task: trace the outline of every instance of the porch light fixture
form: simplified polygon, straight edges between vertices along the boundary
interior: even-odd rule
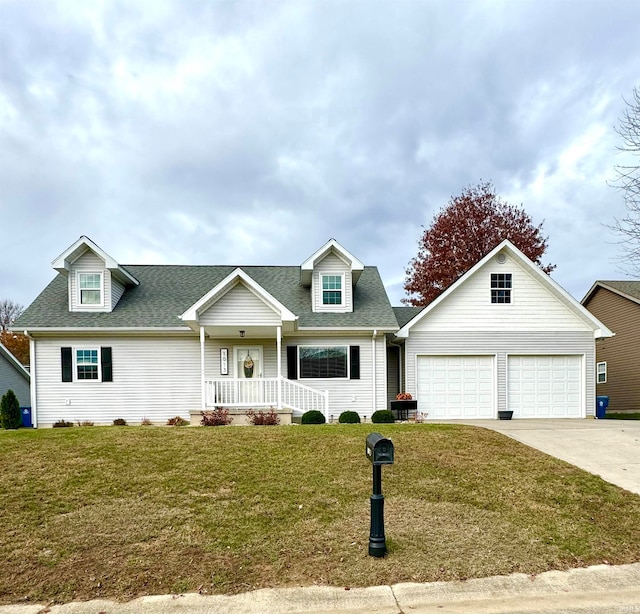
[[[245,336],[245,331],[243,330],[239,330],[239,334],[241,338],[244,338]]]

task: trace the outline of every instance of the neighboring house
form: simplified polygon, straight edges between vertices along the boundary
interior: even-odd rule
[[[617,411],[631,411],[640,412],[640,281],[596,281],[581,302],[586,308],[615,332],[615,337],[599,340],[596,345],[596,394],[610,397],[608,410]]]
[[[385,408],[398,391],[405,390],[417,397],[419,410],[434,418],[496,418],[498,409],[514,409],[514,417],[584,417],[595,412],[595,338],[611,336],[611,332],[506,240],[425,309],[392,308],[376,267],[366,266],[332,239],[299,266],[216,266],[120,265],[87,237],[82,237],[52,262],[58,274],[14,325],[31,337],[32,411],[35,425],[48,426],[60,419],[111,424],[114,418],[124,418],[132,425],[146,418],[159,424],[178,414],[198,424],[201,410],[225,407],[241,422],[247,408],[275,407],[285,422],[309,409],[318,409],[334,420],[344,410],[354,410],[366,419],[374,410]]]
[[[10,389],[15,393],[21,407],[30,407],[30,377],[29,373],[8,349],[0,343],[0,398]]]

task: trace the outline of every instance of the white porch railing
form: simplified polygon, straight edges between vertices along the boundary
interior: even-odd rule
[[[207,408],[219,406],[230,408],[237,407],[257,408],[262,407],[278,407],[280,389],[280,401],[283,406],[299,412],[305,412],[311,410],[320,410],[328,420],[328,391],[321,391],[285,378],[257,378],[253,379],[229,378],[205,380],[205,399]]]

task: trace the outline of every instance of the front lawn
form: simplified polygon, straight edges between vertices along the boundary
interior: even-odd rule
[[[164,427],[96,427],[0,432],[0,500],[3,506],[0,543],[0,603],[103,598],[126,600],[140,595],[177,592],[232,593],[262,587],[322,584],[356,586],[469,578],[516,572],[534,573],[606,562],[617,564],[640,561],[640,497],[492,431],[457,425],[331,425],[323,426],[184,428]],[[365,436],[376,429],[394,440],[396,464],[382,468],[388,557],[379,560],[367,555],[372,470],[365,456]]]

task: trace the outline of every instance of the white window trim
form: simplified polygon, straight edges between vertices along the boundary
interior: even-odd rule
[[[96,383],[102,381],[101,346],[77,346],[79,347],[72,347],[73,380],[74,383]],[[97,379],[78,379],[78,371],[77,352],[84,350],[97,351]]]
[[[104,308],[105,304],[104,271],[95,271],[83,270],[76,272],[76,294],[77,298],[76,303],[76,308],[80,310],[91,310]],[[100,304],[82,304],[82,289],[80,283],[81,275],[99,275],[100,279]]]
[[[513,273],[501,273],[491,272],[489,276],[490,290],[489,300],[491,305],[510,305],[514,303],[514,277]],[[493,288],[491,277],[493,275],[511,275],[511,288],[502,288],[502,290],[509,290],[510,294],[510,302],[494,302],[492,299],[491,294],[493,290],[501,290],[501,288]]]
[[[603,384],[607,383],[607,363],[606,361],[596,362],[596,384]],[[600,365],[604,365],[604,371],[602,372],[604,375],[604,380],[600,381],[599,377],[601,373],[600,373],[599,369]]]
[[[337,308],[346,306],[345,276],[344,272],[332,272],[324,271],[320,273],[320,305],[322,309],[326,309]],[[339,277],[341,280],[341,303],[335,303],[325,304],[323,300],[324,296],[324,277]]]
[[[329,344],[325,343],[326,344],[306,344],[297,346],[297,358],[298,380],[311,382],[324,381],[341,381],[350,380],[350,345],[348,344],[333,343]],[[303,348],[327,348],[330,347],[342,347],[346,348],[346,377],[318,377],[316,378],[302,377],[302,373],[300,351]]]

